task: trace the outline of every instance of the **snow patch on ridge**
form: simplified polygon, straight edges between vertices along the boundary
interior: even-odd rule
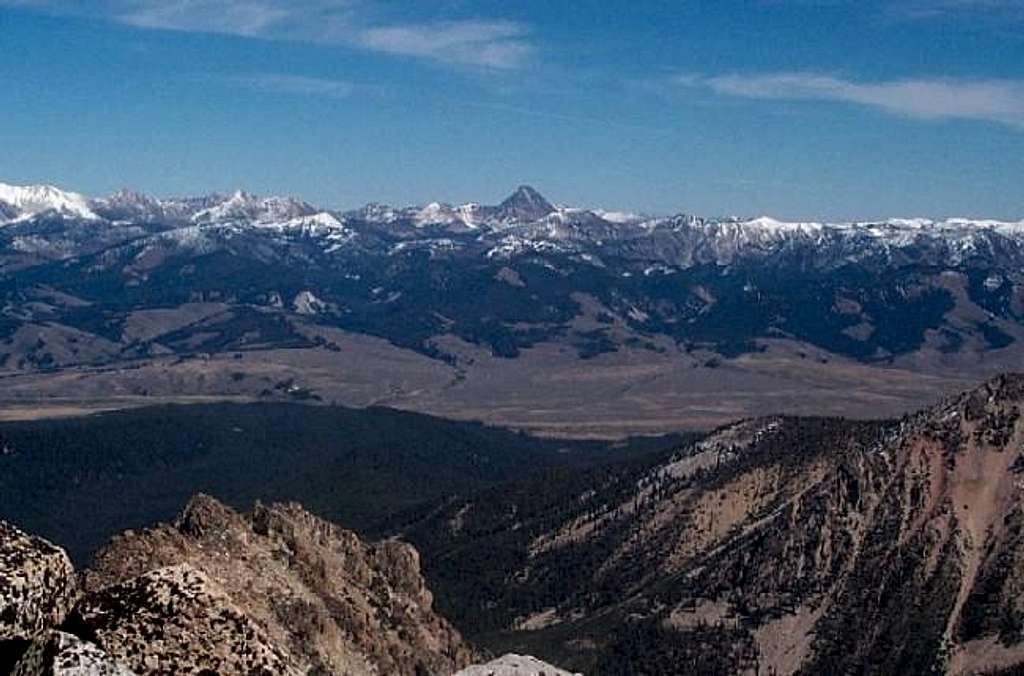
[[[791,222],[779,221],[767,216],[762,216],[758,218],[743,222],[742,225],[759,229],[773,233],[786,233],[793,232],[816,233],[821,231],[824,227],[823,223],[815,222]]]

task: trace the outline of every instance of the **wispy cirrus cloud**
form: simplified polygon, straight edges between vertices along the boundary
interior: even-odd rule
[[[183,0],[0,0],[0,6],[34,9],[54,14],[86,17],[110,21],[139,28],[222,34],[256,38],[344,45],[361,49],[437,62],[490,69],[511,70],[524,66],[536,50],[527,24],[497,19],[468,19],[391,23],[370,20],[370,14],[379,14],[379,3],[363,0]]]
[[[170,30],[219,33],[258,37],[269,33],[291,16],[289,10],[273,2],[245,2],[237,0],[169,0],[165,2],[109,2],[109,18],[135,27]]]
[[[677,84],[689,88],[701,88],[719,95],[751,99],[786,101],[826,101],[855,104],[906,117],[927,120],[943,120],[956,119],[994,122],[1024,129],[1024,80],[903,79],[886,81],[863,82],[822,74],[803,72],[786,72],[769,74],[704,76],[684,75],[677,78]]]
[[[520,23],[507,21],[484,21],[472,20],[418,25],[414,24],[370,28],[359,32],[359,42],[366,47],[394,54],[421,57],[448,62],[474,64],[497,68],[514,68],[525,62],[534,50],[528,39],[528,29]]]
[[[290,74],[267,73],[249,76],[229,78],[228,84],[261,92],[342,99],[350,96],[356,86],[350,81],[302,76]]]

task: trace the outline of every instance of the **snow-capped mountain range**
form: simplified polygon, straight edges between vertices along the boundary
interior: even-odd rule
[[[93,199],[49,185],[11,185],[0,181],[0,225],[51,216],[92,220],[129,221],[204,224],[224,223],[281,224],[311,216],[323,221],[328,214],[331,222],[359,221],[380,224],[405,224],[423,228],[435,227],[493,231],[531,224],[546,226],[553,240],[558,237],[558,227],[609,225],[633,226],[652,233],[658,229],[694,227],[705,230],[710,237],[741,238],[757,244],[790,237],[819,238],[831,234],[865,235],[894,243],[905,242],[923,235],[961,237],[985,230],[1007,236],[1024,236],[1024,221],[962,218],[933,219],[923,218],[892,218],[884,221],[810,222],[780,221],[765,215],[755,218],[706,218],[690,216],[650,217],[630,213],[555,206],[529,185],[522,185],[500,205],[491,207],[472,203],[454,205],[433,202],[424,206],[398,207],[374,203],[350,212],[316,208],[307,202],[291,197],[260,197],[241,191],[228,196],[213,194],[199,198],[161,199],[124,190],[107,198]]]
[[[472,203],[454,206],[435,202],[424,206],[402,207],[374,204],[349,212],[320,209],[299,199],[276,197],[262,198],[240,191],[232,195],[164,200],[125,191],[103,199],[92,199],[48,185],[15,186],[0,182],[0,226],[42,219],[103,221],[120,224],[152,224],[170,228],[200,225],[249,225],[281,230],[308,227],[328,231],[344,229],[349,235],[364,225],[389,228],[393,237],[410,236],[410,230],[419,230],[418,237],[441,230],[444,240],[456,234],[497,241],[486,253],[494,257],[534,251],[569,251],[617,242],[629,242],[636,248],[670,238],[694,253],[670,262],[684,266],[701,259],[701,248],[725,263],[747,249],[760,250],[790,243],[823,244],[854,243],[867,250],[901,248],[927,241],[944,241],[953,252],[966,253],[990,235],[1024,242],[1024,220],[1014,222],[960,218],[939,219],[903,218],[864,222],[786,222],[763,216],[756,218],[705,218],[693,216],[647,217],[625,213],[556,206],[531,187],[521,186],[499,206],[483,206]]]
[[[8,303],[0,316],[0,340],[33,315],[23,289],[42,285],[111,311],[113,338],[126,312],[198,299],[228,299],[247,308],[271,308],[377,336],[434,355],[434,337],[449,332],[508,356],[544,340],[568,340],[584,355],[617,349],[625,326],[641,345],[651,345],[649,336],[666,335],[680,344],[701,344],[731,354],[752,349],[759,338],[788,337],[862,359],[884,359],[929,345],[944,351],[999,348],[1024,337],[1024,221],[895,219],[858,223],[786,222],[765,218],[653,217],[557,205],[525,185],[497,205],[433,203],[408,207],[373,204],[351,211],[325,209],[296,198],[255,196],[246,192],[166,200],[126,191],[96,200],[48,186],[16,187],[0,183],[0,300]],[[582,294],[600,303],[599,327],[576,334]],[[82,312],[60,311],[83,326],[96,327]]]
[[[303,230],[338,240],[339,231],[350,241],[360,232],[385,233],[388,238],[444,239],[446,249],[454,236],[491,244],[484,253],[490,257],[505,257],[532,253],[606,250],[616,242],[657,262],[684,267],[703,262],[729,263],[746,253],[761,256],[771,249],[796,246],[842,247],[846,256],[884,255],[913,245],[938,244],[948,254],[958,258],[990,245],[992,236],[1024,243],[1024,221],[1012,222],[958,218],[940,220],[895,218],[879,222],[786,222],[763,216],[756,218],[707,218],[685,215],[654,217],[554,205],[530,186],[522,186],[499,205],[429,203],[424,206],[399,207],[377,204],[346,212],[318,208],[302,200],[289,197],[258,197],[245,192],[180,199],[161,199],[124,190],[106,198],[92,199],[50,186],[16,186],[0,183],[0,227],[42,220],[101,221],[114,225],[146,225],[166,230],[210,226],[254,227],[275,231]]]

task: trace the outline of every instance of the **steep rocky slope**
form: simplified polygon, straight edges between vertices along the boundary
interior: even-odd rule
[[[445,609],[465,631],[496,649],[525,650],[590,673],[641,673],[914,674],[1018,673],[1024,666],[1024,457],[1024,376],[1005,376],[919,414],[890,423],[861,423],[828,419],[767,418],[725,427],[697,444],[653,462],[552,478],[543,485],[516,485],[451,503],[405,530],[424,552],[432,586],[442,594]]]

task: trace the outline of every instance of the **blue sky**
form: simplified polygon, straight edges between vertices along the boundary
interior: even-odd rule
[[[846,219],[899,215],[1024,217],[1024,0],[675,0],[484,1],[478,0],[0,0],[0,180],[15,183],[49,182],[94,195],[128,187],[165,196],[231,189],[293,194],[332,207],[353,207],[366,202],[497,201],[519,183],[532,183],[556,202],[649,212]]]

